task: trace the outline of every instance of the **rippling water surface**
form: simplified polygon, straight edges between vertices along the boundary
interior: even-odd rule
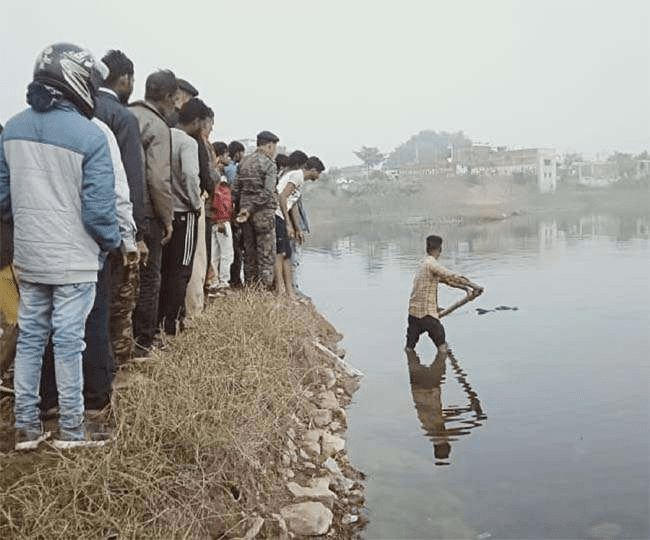
[[[644,217],[586,216],[526,218],[475,227],[450,226],[433,231],[414,219],[402,224],[377,224],[317,231],[305,256],[301,279],[304,289],[344,334],[350,361],[367,375],[350,411],[349,447],[351,460],[367,474],[368,538],[648,538],[650,491],[650,221]],[[423,237],[432,232],[442,233],[446,240],[441,262],[486,286],[486,294],[444,319],[452,356],[437,359],[432,345],[424,335],[414,356],[403,353],[407,303],[414,269],[422,254]],[[454,301],[458,293],[448,289],[441,291],[442,306]],[[493,310],[499,306],[518,307],[514,310]],[[479,316],[475,308],[490,310]]]

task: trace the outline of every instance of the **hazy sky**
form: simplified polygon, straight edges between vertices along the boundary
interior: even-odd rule
[[[100,57],[109,48],[122,48],[136,64],[136,98],[141,97],[146,74],[157,68],[171,68],[179,76],[190,80],[216,112],[216,140],[252,136],[261,129],[274,130],[286,145],[320,155],[328,165],[355,163],[351,150],[365,143],[387,152],[421,129],[463,130],[474,140],[516,146],[540,146],[591,153],[610,150],[637,151],[650,147],[650,3],[646,0],[495,0],[491,1],[289,0],[206,1],[80,0],[38,1],[0,0],[0,43],[2,74],[0,78],[0,123],[24,106],[24,95],[38,51],[56,40],[83,44]]]

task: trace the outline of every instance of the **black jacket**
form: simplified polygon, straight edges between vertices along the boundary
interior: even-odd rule
[[[211,170],[210,160],[209,155],[204,142],[200,136],[196,136],[192,137],[197,141],[198,146],[200,187],[202,192],[206,192],[209,196],[208,200],[212,201],[211,197],[213,193],[215,185],[215,179]]]
[[[121,154],[121,158],[127,177],[130,193],[130,197],[133,207],[133,214],[137,229],[137,239],[141,240],[144,229],[144,209],[143,192],[144,186],[142,154],[139,124],[134,115],[112,94],[101,89],[96,96],[95,116],[109,126],[116,137]]]

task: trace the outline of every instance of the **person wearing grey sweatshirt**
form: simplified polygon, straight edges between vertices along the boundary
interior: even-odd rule
[[[171,130],[172,145],[171,176],[171,185],[173,212],[173,232],[170,242],[163,248],[162,263],[162,277],[159,301],[158,321],[162,323],[166,334],[175,335],[184,317],[184,302],[188,283],[191,276],[198,235],[198,219],[203,202],[201,198],[199,158],[198,144],[194,138],[201,128],[202,122],[209,116],[210,110],[199,98],[192,98],[182,106],[179,112],[178,126]]]

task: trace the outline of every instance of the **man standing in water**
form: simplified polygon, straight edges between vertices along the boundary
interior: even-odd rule
[[[440,352],[447,352],[445,330],[439,319],[438,296],[438,283],[441,282],[451,287],[466,290],[473,299],[483,293],[483,288],[463,276],[457,275],[440,265],[437,260],[441,254],[443,241],[440,236],[432,235],[426,238],[426,250],[427,256],[422,260],[416,273],[410,298],[406,348],[407,352],[414,350],[421,334],[426,331]]]

